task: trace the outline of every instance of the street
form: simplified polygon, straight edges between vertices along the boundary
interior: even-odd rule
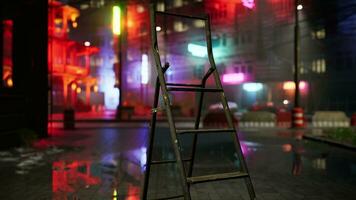
[[[97,126],[80,127],[75,130],[66,131],[59,129],[55,129],[51,138],[39,141],[35,144],[35,148],[19,148],[0,152],[0,164],[1,174],[0,199],[131,199],[139,199],[143,177],[143,171],[146,160],[146,140],[148,131],[147,124],[141,123],[113,124],[103,123]],[[302,139],[302,132],[288,129],[243,129],[239,133],[243,151],[245,155],[257,196],[258,200],[298,199],[319,200],[352,199],[356,194],[355,188],[356,182],[356,153],[348,150],[326,144]],[[197,153],[197,163],[194,170],[194,175],[231,171],[239,168],[228,136],[214,134],[200,136]],[[191,189],[192,199],[225,199],[249,199],[245,185],[242,179],[235,179],[225,181],[205,183],[194,185]],[[156,198],[178,194],[180,191],[174,164],[153,166],[149,188],[149,197]],[[155,159],[163,158],[170,159],[174,157],[170,147],[168,129],[161,125],[158,129],[154,154]],[[183,155],[188,153],[190,136],[184,136]]]

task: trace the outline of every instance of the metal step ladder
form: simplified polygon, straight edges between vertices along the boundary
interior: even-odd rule
[[[241,148],[239,140],[235,129],[227,102],[215,64],[213,57],[209,16],[201,17],[191,16],[165,12],[155,11],[155,7],[151,5],[150,11],[152,46],[156,69],[158,74],[155,87],[155,92],[149,136],[149,143],[147,149],[147,162],[145,174],[143,193],[142,195],[144,200],[147,200],[149,181],[151,166],[161,164],[176,163],[179,174],[181,186],[183,190],[183,194],[179,195],[161,198],[162,199],[172,199],[184,197],[185,200],[191,200],[190,187],[192,184],[238,178],[243,178],[245,182],[251,200],[256,199],[254,190]],[[174,16],[193,19],[205,20],[205,27],[207,46],[208,56],[211,67],[204,76],[200,84],[167,83],[164,75],[170,65],[167,63],[162,67],[158,48],[156,26],[156,16],[157,14]],[[198,134],[208,134],[211,133],[224,133],[231,134],[234,142],[235,150],[241,164],[241,171],[200,176],[192,176],[193,172],[195,156]],[[172,113],[171,102],[169,96],[170,92],[198,92],[199,104],[194,129],[181,130],[176,128]],[[157,113],[159,109],[158,104],[160,90],[161,90],[165,108],[165,110],[169,125],[171,142],[174,150],[175,160],[168,160],[152,161],[152,155],[156,124]],[[199,129],[204,93],[219,93],[227,121],[228,128],[220,129]],[[185,134],[193,134],[193,143],[190,157],[187,159],[182,159],[181,150],[181,145],[178,136]],[[212,74],[215,80],[216,88],[206,88],[206,82]],[[188,170],[185,169],[185,162],[188,166]]]

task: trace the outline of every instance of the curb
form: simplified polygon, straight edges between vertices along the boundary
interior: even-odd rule
[[[311,140],[325,143],[340,147],[346,148],[352,150],[356,150],[356,146],[350,144],[339,142],[329,139],[316,136],[307,135],[303,135],[304,140],[305,139],[307,139]]]

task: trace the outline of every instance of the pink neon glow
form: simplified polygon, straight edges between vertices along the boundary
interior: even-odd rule
[[[227,83],[231,84],[242,83],[245,79],[245,75],[242,73],[233,73],[229,74],[224,74],[223,77],[223,83]]]
[[[255,3],[254,0],[242,0],[243,7],[244,6],[248,8],[251,9],[255,7]]]

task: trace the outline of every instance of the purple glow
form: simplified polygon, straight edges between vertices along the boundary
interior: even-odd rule
[[[224,74],[222,80],[223,78],[223,83],[233,84],[242,83],[245,79],[245,75],[242,73],[232,73],[228,74]]]
[[[149,76],[148,62],[148,58],[147,54],[142,54],[141,72],[141,83],[144,84],[148,84]]]
[[[255,3],[254,0],[242,0],[242,2],[243,6],[248,7],[246,8],[253,9],[255,7]]]
[[[103,60],[102,66],[99,69],[99,91],[104,93],[105,108],[111,110],[115,110],[119,102],[120,91],[116,88],[114,87],[116,82],[115,72],[114,71],[113,66],[114,62],[112,58],[113,57],[115,56],[113,48],[111,44],[110,44],[112,36],[110,32],[108,31],[103,30],[101,35],[104,40],[104,41],[100,49],[100,54]]]

